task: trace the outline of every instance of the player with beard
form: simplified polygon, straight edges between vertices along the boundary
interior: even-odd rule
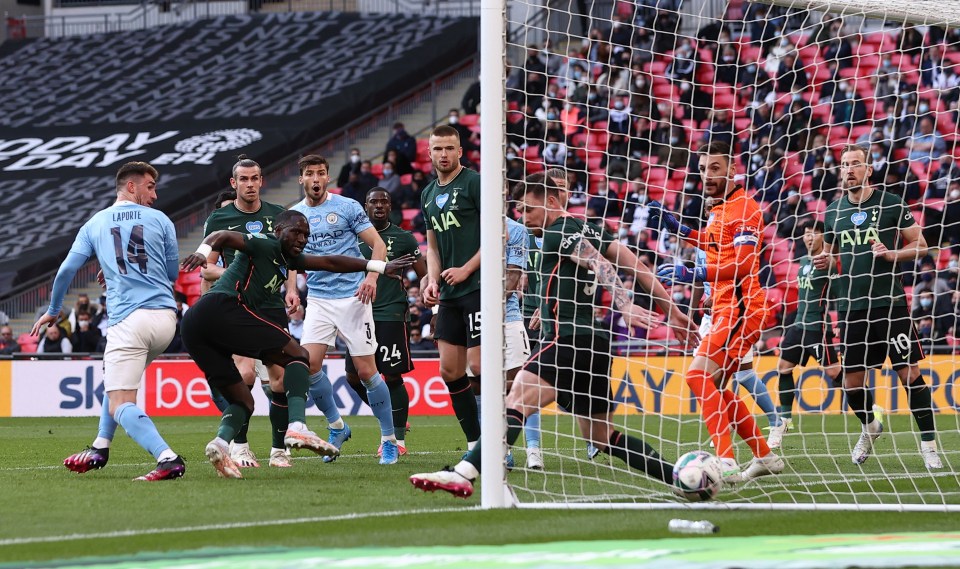
[[[928,249],[920,227],[901,198],[870,185],[869,180],[872,170],[867,151],[858,145],[847,145],[841,154],[840,179],[844,194],[828,206],[824,221],[825,230],[823,252],[814,258],[814,267],[819,270],[831,270],[839,274],[840,291],[838,309],[842,338],[843,385],[849,407],[862,424],[862,432],[850,455],[854,464],[863,464],[872,453],[874,443],[883,432],[883,425],[875,417],[871,392],[864,387],[865,370],[880,368],[888,358],[907,394],[910,409],[920,432],[920,451],[927,469],[942,469],[942,463],[938,453],[931,390],[922,378],[918,364],[925,357],[914,325],[911,319],[897,263],[905,261],[916,261],[927,254]]]

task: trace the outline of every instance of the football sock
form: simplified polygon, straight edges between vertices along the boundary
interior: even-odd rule
[[[110,412],[109,405],[108,393],[105,391],[102,400],[102,405],[97,437],[91,446],[94,448],[109,448],[114,437],[118,424]]]
[[[289,424],[288,405],[286,393],[282,392],[271,392],[271,401],[269,409],[272,437],[272,448],[284,449],[284,442],[285,434]]]
[[[907,389],[908,402],[916,423],[921,433],[921,441],[934,441],[936,435],[930,388],[921,378],[917,378]]]
[[[220,424],[217,432],[217,436],[228,443],[235,440],[236,435],[245,423],[248,423],[251,413],[246,407],[238,403],[234,403],[229,405],[222,415]]]
[[[865,426],[873,423],[875,417],[872,410],[873,404],[873,399],[871,391],[861,386],[856,388],[844,389],[847,401],[847,405],[861,423]]]
[[[726,405],[728,417],[733,423],[740,438],[746,442],[756,457],[763,457],[769,454],[770,450],[753,416],[747,407],[739,397],[731,391],[725,390],[720,393]]]
[[[226,410],[229,405],[229,403],[217,388],[211,386],[209,387],[212,401],[221,413]]]
[[[368,397],[370,407],[379,423],[382,437],[393,437],[395,430],[393,420],[393,412],[389,389],[379,373],[376,373],[364,382]]]
[[[734,384],[740,385],[747,389],[761,409],[766,415],[770,426],[777,426],[781,423],[775,406],[769,394],[766,386],[759,378],[755,370],[749,369],[747,370],[740,370],[733,375],[733,380]]]
[[[523,429],[525,440],[526,448],[540,448],[541,442],[541,419],[540,412],[538,411],[527,417],[524,423]]]
[[[479,439],[472,449],[467,452],[463,457],[462,462],[466,462],[473,466],[474,469],[479,473],[481,470],[481,441]]]
[[[469,378],[465,375],[459,379],[446,383],[450,395],[452,406],[462,429],[469,443],[476,441],[480,438],[479,410]]]
[[[322,370],[309,376],[309,389],[310,395],[317,407],[324,415],[331,426],[342,418],[341,416],[334,397],[331,383],[325,372]]]
[[[262,382],[260,384],[262,390],[268,401],[272,399],[272,390],[270,386],[269,382],[266,383]]]
[[[369,406],[369,402],[367,396],[367,390],[363,387],[363,383],[358,376],[351,374],[347,374],[348,384],[355,393],[360,397],[363,402]]]
[[[792,410],[795,397],[796,386],[794,380],[792,369],[790,372],[778,374],[779,382],[778,386],[779,390],[779,401],[780,399],[779,413],[781,417],[788,419],[792,418]]]
[[[686,382],[701,404],[701,411],[704,422],[713,440],[717,456],[721,458],[735,458],[730,434],[729,421],[725,408],[723,398],[708,373],[702,370],[689,370],[686,376]]]
[[[482,417],[482,397],[480,394],[476,394],[476,390],[474,390],[474,396],[476,401],[478,417]]]
[[[151,419],[136,405],[132,403],[123,403],[116,411],[114,418],[134,441],[146,450],[158,460],[162,452],[171,448],[160,435]]]
[[[309,373],[307,365],[301,361],[295,361],[288,364],[285,368],[285,376],[284,381],[288,403],[289,423],[297,422],[305,424],[305,420],[306,399],[308,391],[309,381],[308,377]]]
[[[395,429],[395,434],[398,441],[405,440],[406,426],[409,413],[409,396],[402,378],[396,379],[388,379],[386,383],[389,390],[392,407],[393,422]]]
[[[237,433],[233,441],[238,444],[244,444],[248,443],[247,434],[249,426],[249,421],[243,424],[241,428]],[[252,395],[252,393],[254,386],[252,385],[247,385],[248,388]]]
[[[524,419],[522,412],[515,409],[508,408],[506,411],[506,421],[507,425],[506,434],[506,440],[508,448],[513,446],[523,431]]]
[[[605,452],[616,457],[626,463],[629,467],[640,470],[651,477],[662,481],[667,484],[673,484],[673,466],[668,462],[663,460],[655,449],[641,439],[626,435],[618,431],[613,430]]]

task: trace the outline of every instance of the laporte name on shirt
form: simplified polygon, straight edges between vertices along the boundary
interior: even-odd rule
[[[141,220],[141,210],[122,210],[120,211],[116,211],[112,213],[112,220],[115,222],[127,221],[132,220]]]

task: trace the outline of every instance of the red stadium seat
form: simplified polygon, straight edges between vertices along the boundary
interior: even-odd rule
[[[38,343],[38,338],[33,336],[28,333],[24,333],[17,337],[17,342],[20,346],[20,351],[24,353],[34,353],[37,351]]]
[[[462,125],[469,127],[477,126],[479,123],[479,114],[469,114],[465,115],[461,115],[459,122]]]

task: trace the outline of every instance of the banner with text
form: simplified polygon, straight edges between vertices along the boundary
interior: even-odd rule
[[[477,19],[433,17],[421,14],[368,15],[331,12],[294,12],[227,16],[135,31],[0,44],[0,195],[0,291],[56,267],[68,249],[78,228],[95,212],[114,202],[114,176],[119,165],[132,160],[149,161],[160,171],[156,207],[169,214],[204,199],[228,184],[230,169],[240,152],[268,165],[293,154],[399,94],[477,55]]]
[[[99,416],[103,390],[102,362],[91,360],[67,360],[63,361],[0,361],[0,416],[28,417],[43,416]],[[698,413],[698,408],[684,381],[684,370],[690,359],[681,357],[653,357],[649,358],[615,358],[612,371],[612,389],[616,413],[627,414],[652,413],[671,415]],[[208,386],[197,366],[190,360],[163,360],[153,362],[145,373],[138,404],[152,416],[214,416],[219,414],[210,397]],[[439,362],[436,358],[415,361],[415,369],[404,377],[411,403],[411,415],[453,415],[448,393],[439,373]],[[960,409],[960,357],[933,355],[920,364],[923,376],[932,389],[934,406],[941,414],[956,414]],[[829,381],[818,368],[800,368],[794,372],[799,387],[795,413],[842,413],[842,391],[829,386]],[[868,374],[868,384],[874,388],[876,402],[892,413],[909,413],[906,396],[893,370],[886,368]],[[332,382],[338,407],[343,415],[368,415],[372,413],[346,382],[343,359],[328,359],[325,369]],[[757,371],[775,400],[777,391],[776,357],[762,357],[755,360]],[[266,415],[268,410],[266,397],[260,389],[254,389],[257,415]],[[761,413],[749,395],[741,394],[754,413]],[[308,401],[308,415],[319,415],[312,402]]]

